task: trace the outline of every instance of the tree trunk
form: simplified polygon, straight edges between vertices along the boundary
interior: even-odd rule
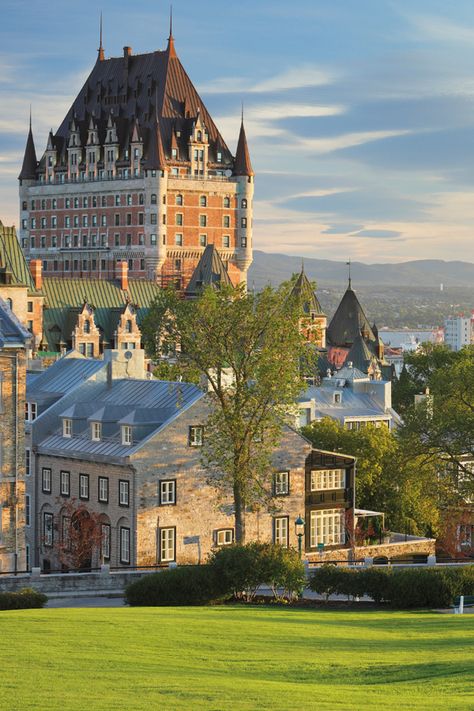
[[[245,508],[240,489],[239,484],[234,484],[233,490],[234,498],[235,533],[235,540],[237,544],[245,544]]]

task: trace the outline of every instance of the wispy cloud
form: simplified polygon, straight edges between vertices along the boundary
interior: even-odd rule
[[[402,13],[404,17],[417,31],[417,38],[430,39],[440,42],[459,43],[461,42],[471,44],[474,42],[474,25],[457,23],[445,16],[439,16],[433,15]]]
[[[252,79],[241,77],[222,77],[200,85],[200,89],[203,94],[258,93],[280,92],[308,87],[324,86],[334,83],[339,75],[333,70],[322,68],[315,65],[305,64],[292,69],[287,70],[276,75],[256,82]]]
[[[404,136],[413,132],[411,130],[405,130],[370,131],[366,131],[347,133],[325,138],[301,138],[295,137],[294,147],[299,149],[313,152],[319,154],[330,153],[344,149],[390,138]]]

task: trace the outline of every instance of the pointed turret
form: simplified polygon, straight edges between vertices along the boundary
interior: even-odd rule
[[[369,348],[361,333],[356,338],[346,358],[345,362],[346,366],[350,362],[352,362],[353,366],[364,373],[367,374],[372,363],[376,360],[374,355]]]
[[[301,271],[295,282],[291,292],[291,296],[296,296],[301,299],[305,314],[324,315],[322,308],[310,282],[304,271],[304,267],[303,265]]]
[[[366,316],[349,280],[349,285],[327,329],[327,336],[328,344],[335,347],[350,348],[362,332],[367,340],[372,341],[376,340]]]
[[[38,163],[36,153],[32,130],[31,115],[30,118],[29,130],[25,150],[22,168],[18,179],[21,181],[26,180],[36,180],[36,172]]]
[[[209,286],[217,288],[223,285],[232,286],[232,282],[230,278],[223,262],[217,250],[213,244],[206,245],[206,247],[186,289],[186,297],[195,297],[201,292],[204,287]]]
[[[105,57],[102,40],[102,29],[103,31],[102,22],[102,11],[100,14],[100,40],[99,44],[97,61],[104,61]]]
[[[243,116],[242,117],[239,138],[235,157],[233,174],[237,176],[254,176],[254,172],[251,163],[244,125]]]
[[[163,171],[168,169],[167,163],[163,146],[160,124],[158,118],[157,111],[155,110],[154,122],[150,131],[147,154],[147,158],[144,164],[144,168],[148,170],[156,170]]]
[[[170,27],[169,34],[167,51],[170,58],[173,57],[177,57],[174,43],[173,30],[173,23],[172,6],[170,9]]]

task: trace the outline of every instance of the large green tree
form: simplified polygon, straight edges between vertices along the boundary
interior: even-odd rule
[[[298,326],[301,310],[299,299],[290,296],[289,284],[276,291],[268,287],[256,294],[248,293],[242,288],[206,288],[197,300],[184,300],[171,291],[164,292],[151,308],[144,327],[146,345],[150,354],[158,359],[164,354],[172,355],[174,373],[183,376],[199,374],[209,394],[210,407],[205,428],[203,462],[209,473],[209,481],[225,495],[232,495],[234,508],[236,541],[245,541],[245,512],[251,507],[270,502],[271,490],[272,456],[281,439],[285,418],[295,420],[294,403],[303,386],[300,375],[307,353]]]

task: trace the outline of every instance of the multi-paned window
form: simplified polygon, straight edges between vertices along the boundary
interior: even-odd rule
[[[25,471],[27,477],[31,474],[31,450],[28,448],[26,448],[25,453]]]
[[[176,480],[164,480],[160,482],[160,505],[172,505],[176,504]]]
[[[89,475],[85,474],[79,474],[79,498],[85,500],[89,500]]]
[[[63,418],[63,437],[67,438],[71,438],[72,436],[72,420],[69,418]]]
[[[37,416],[37,403],[33,402],[25,402],[25,419],[26,421],[31,422],[35,420]]]
[[[176,527],[160,528],[160,562],[170,562],[175,561],[176,553],[175,549],[176,535]]]
[[[190,426],[189,431],[189,445],[192,446],[199,447],[203,445],[204,430],[203,426]]]
[[[52,547],[53,543],[53,514],[49,512],[44,512],[43,517],[43,538],[44,546],[48,547]]]
[[[234,531],[232,527],[227,529],[221,529],[216,532],[216,542],[217,546],[223,546],[232,544],[234,539]]]
[[[129,481],[125,480],[119,480],[119,506],[129,506],[130,492]]]
[[[289,471],[282,471],[274,473],[274,482],[273,480],[274,488],[274,495],[276,496],[289,494]]]
[[[31,498],[29,494],[25,494],[25,525],[29,527],[31,524]]]
[[[315,491],[340,489],[345,487],[345,469],[332,469],[330,470],[315,470],[311,471],[311,491]]]
[[[310,516],[310,546],[313,548],[317,547],[318,543],[322,543],[326,545],[340,545],[345,542],[344,509],[327,509],[323,510],[312,510]]]
[[[126,445],[128,446],[132,444],[133,438],[132,427],[128,425],[122,425],[121,429],[122,441],[122,445]]]
[[[42,468],[42,493],[51,493],[52,477],[52,473],[51,468]]]
[[[289,520],[288,516],[279,516],[273,518],[273,542],[280,545],[284,547],[288,547],[289,543]]]
[[[70,471],[60,471],[60,492],[61,496],[65,496],[66,497],[70,496]]]
[[[102,435],[102,423],[100,422],[92,422],[91,425],[91,430],[92,440],[95,441],[101,441]]]
[[[106,561],[110,560],[111,554],[111,528],[110,524],[102,524],[101,527],[102,538],[101,539],[101,555],[103,560]]]
[[[120,562],[123,564],[130,564],[130,528],[126,527],[120,527]]]
[[[98,477],[98,500],[103,503],[107,503],[109,499],[109,479],[106,477]]]

